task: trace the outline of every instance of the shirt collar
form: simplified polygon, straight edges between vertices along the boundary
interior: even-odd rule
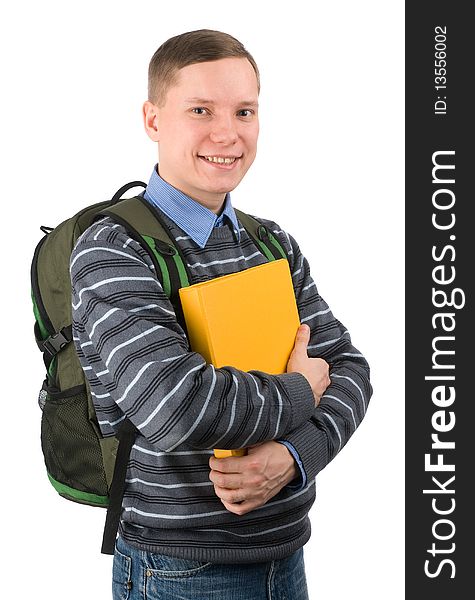
[[[154,168],[146,189],[143,195],[145,199],[165,213],[171,219],[197,243],[201,248],[205,246],[214,227],[224,225],[224,217],[229,217],[238,240],[240,241],[239,223],[231,203],[230,192],[225,195],[224,208],[219,216],[212,211],[174,187],[159,176],[157,163]]]

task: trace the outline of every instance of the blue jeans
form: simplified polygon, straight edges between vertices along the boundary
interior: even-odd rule
[[[165,555],[143,551],[126,544],[120,536],[117,541],[113,564],[113,600],[301,600],[308,600],[303,553],[303,547],[285,559],[265,563],[245,564],[222,564],[175,558]]]

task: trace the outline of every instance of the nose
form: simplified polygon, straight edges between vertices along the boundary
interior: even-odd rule
[[[238,139],[238,134],[236,124],[233,117],[223,116],[213,120],[213,121],[210,133],[210,138],[213,143],[219,143],[228,145],[235,143]]]

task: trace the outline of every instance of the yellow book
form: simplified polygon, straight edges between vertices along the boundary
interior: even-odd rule
[[[191,349],[202,355],[208,363],[216,367],[231,366],[243,371],[258,370],[272,374],[285,374],[288,360],[294,346],[296,333],[300,322],[288,260],[279,259],[238,272],[179,289],[179,293],[190,340]],[[247,449],[231,450],[214,449],[214,453],[218,458],[245,454]]]

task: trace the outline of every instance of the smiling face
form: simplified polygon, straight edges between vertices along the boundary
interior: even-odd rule
[[[180,69],[177,74],[176,84],[169,88],[164,106],[158,107],[148,101],[144,103],[143,112],[145,129],[150,138],[159,144],[159,174],[168,183],[217,213],[221,207],[226,193],[236,188],[255,159],[259,129],[258,114],[258,90],[256,74],[247,58],[225,58],[210,62],[198,63]]]

